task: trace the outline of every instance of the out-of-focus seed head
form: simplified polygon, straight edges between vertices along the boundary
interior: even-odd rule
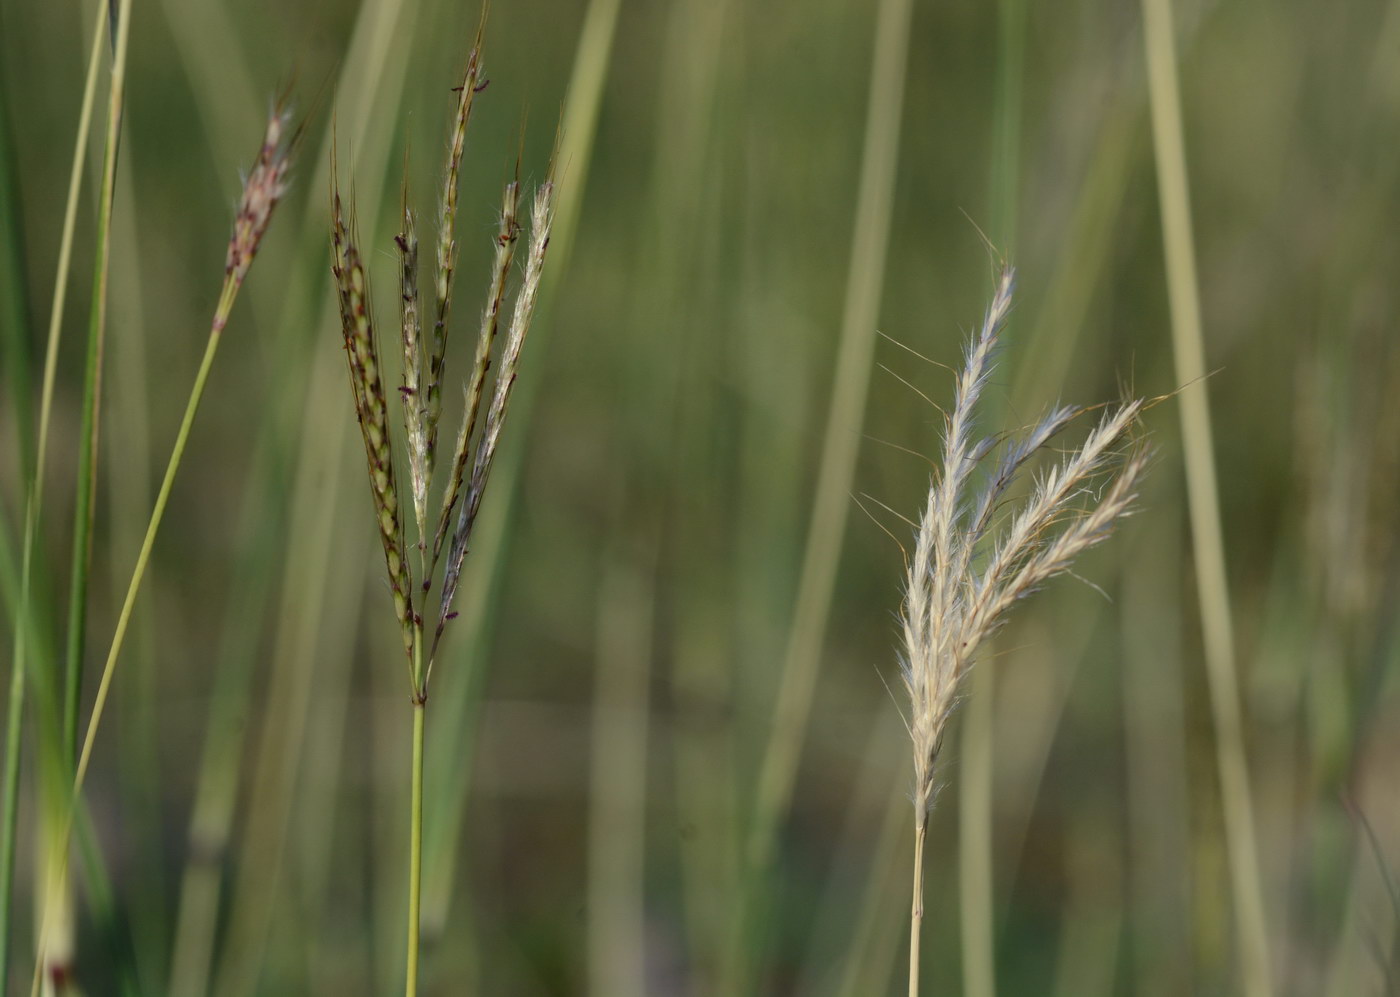
[[[226,278],[234,285],[240,285],[245,278],[275,208],[287,190],[287,179],[299,132],[287,135],[290,118],[290,112],[279,104],[270,113],[263,140],[255,165],[245,179],[226,258]]]

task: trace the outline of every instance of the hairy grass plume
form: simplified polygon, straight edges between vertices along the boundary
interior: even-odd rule
[[[1005,268],[1000,275],[993,301],[956,377],[953,407],[946,411],[942,463],[930,487],[907,568],[906,592],[902,613],[901,675],[910,698],[909,731],[913,744],[916,845],[911,928],[909,995],[917,997],[924,842],[928,815],[934,802],[936,764],[946,726],[955,706],[960,686],[983,643],[997,628],[1012,605],[1054,576],[1066,572],[1077,555],[1101,542],[1131,507],[1150,454],[1132,433],[1146,402],[1129,400],[1104,415],[1082,444],[1040,475],[1026,500],[1016,508],[1005,507],[1006,493],[1028,462],[1088,408],[1064,405],[1051,410],[1020,438],[974,433],[977,405],[995,365],[999,340],[1011,307],[1015,271]],[[973,486],[974,473],[994,454],[997,462],[978,488]]]

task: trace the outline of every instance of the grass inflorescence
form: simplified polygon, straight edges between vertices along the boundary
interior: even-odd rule
[[[1149,451],[1132,436],[1145,402],[1131,399],[1104,415],[1079,448],[1070,451],[1041,475],[1019,507],[1007,508],[1006,494],[1027,464],[1088,408],[1059,405],[1019,437],[975,435],[977,406],[995,366],[1000,337],[1011,308],[1015,272],[1002,270],[991,305],[956,377],[953,405],[945,413],[942,463],[927,495],[907,569],[902,624],[901,672],[911,702],[907,724],[913,744],[915,830],[916,834],[909,979],[910,997],[918,994],[920,929],[923,913],[923,851],[928,817],[935,799],[937,758],[963,681],[984,642],[998,628],[1011,606],[1054,576],[1067,572],[1076,556],[1102,541],[1131,509]],[[995,459],[979,488],[972,487],[976,471]]]
[[[341,197],[336,166],[332,164],[332,270],[339,299],[342,335],[356,415],[364,445],[372,497],[396,619],[403,636],[414,711],[408,941],[406,993],[416,993],[421,872],[424,729],[429,680],[442,636],[453,615],[452,605],[502,431],[539,292],[555,205],[554,161],[529,202],[529,235],[523,272],[499,351],[495,349],[521,230],[519,165],[504,190],[491,270],[471,368],[464,385],[464,404],[436,518],[428,515],[435,475],[442,392],[457,253],[458,184],[468,125],[476,94],[486,87],[481,77],[481,33],[480,28],[460,84],[449,136],[447,161],[436,231],[431,336],[423,337],[417,223],[404,183],[400,231],[396,237],[403,373],[398,393],[408,454],[410,502],[401,501],[395,470],[389,405],[374,325],[368,272],[356,239],[354,205]],[[445,549],[446,557],[429,644],[425,616]],[[415,588],[408,552],[416,546],[421,580]],[[404,506],[412,509],[417,540],[410,546]],[[495,356],[496,375],[486,402],[488,374]]]

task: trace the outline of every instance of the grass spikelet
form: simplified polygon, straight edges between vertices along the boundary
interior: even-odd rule
[[[268,226],[274,209],[286,192],[290,161],[286,131],[289,118],[284,108],[275,108],[269,117],[262,144],[255,165],[247,176],[226,255],[226,272],[230,288],[234,293],[241,287]],[[290,145],[298,144],[299,132],[290,138]]]
[[[994,366],[999,339],[1011,306],[1015,275],[1009,267],[1001,273],[991,305],[956,377],[954,404],[946,412],[942,465],[930,488],[909,562],[902,618],[902,677],[912,705],[908,723],[914,759],[915,865],[911,919],[909,995],[918,995],[924,839],[935,792],[935,768],[943,736],[961,685],[982,643],[995,631],[1012,605],[1070,566],[1075,557],[1107,537],[1118,520],[1129,512],[1149,456],[1147,449],[1130,438],[1145,403],[1132,399],[1104,416],[1082,445],[1042,474],[1019,510],[998,515],[1007,491],[1027,463],[1086,409],[1057,406],[1019,438],[974,437],[976,407]],[[975,469],[1000,447],[1001,455],[980,491],[969,488]]]
[[[391,591],[410,666],[414,656],[414,618],[410,572],[405,553],[404,536],[393,465],[388,413],[371,313],[366,273],[353,237],[353,222],[347,226],[338,189],[333,190],[332,214],[333,269],[339,294],[342,329],[357,417],[365,448],[370,482]]]
[[[500,222],[495,241],[495,251],[486,305],[483,312],[470,379],[466,387],[465,409],[455,447],[452,467],[433,543],[430,563],[435,566],[451,524],[451,514],[459,496],[469,455],[469,443],[475,429],[506,290],[507,279],[511,267],[519,232],[518,214],[519,185],[518,178],[506,186]]]
[[[447,162],[441,198],[436,251],[435,309],[431,350],[428,361],[428,380],[423,411],[426,475],[431,480],[435,463],[437,431],[441,413],[441,392],[453,279],[456,265],[457,249],[455,237],[460,166],[465,146],[465,139],[476,95],[487,85],[482,80],[481,50],[489,4],[483,6],[477,33],[458,89],[458,101],[449,137]]]
[[[552,164],[549,175],[535,192],[532,208],[530,245],[521,286],[518,292],[506,340],[502,348],[499,369],[473,464],[466,495],[459,513],[445,574],[441,602],[441,617],[434,643],[434,651],[450,612],[471,534],[488,479],[519,367],[520,356],[533,316],[543,270],[554,212],[555,187]]]
[[[395,240],[400,260],[401,338],[403,350],[402,380],[400,389],[408,449],[413,503],[421,559],[424,551],[428,486],[426,428],[423,421],[421,323],[421,306],[418,279],[418,242],[415,217],[409,205],[407,182],[405,178],[402,197],[402,230]],[[425,575],[429,573],[426,562],[422,562]]]

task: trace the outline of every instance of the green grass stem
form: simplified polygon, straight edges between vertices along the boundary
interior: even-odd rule
[[[409,893],[408,910],[405,997],[416,997],[418,986],[420,943],[421,882],[422,872],[422,825],[426,702],[416,698],[413,704],[412,759],[410,813]],[[415,657],[421,662],[421,629],[420,625]]]
[[[32,476],[26,492],[18,600],[15,622],[5,745],[3,800],[0,816],[4,838],[0,851],[0,987],[7,981],[10,963],[16,839],[18,823],[18,798],[23,738],[22,731],[26,690],[26,658],[31,642],[31,606],[34,566],[32,560],[42,502],[44,472],[58,351],[81,182],[92,118],[103,39],[102,24],[107,15],[105,3],[99,3],[84,87],[61,235],[42,380],[38,435]],[[28,404],[17,397],[16,404]]]
[[[996,985],[994,834],[996,761],[994,736],[996,669],[982,667],[970,676],[969,700],[962,718],[958,813],[959,841],[959,895],[964,997],[995,997]],[[990,171],[989,235],[998,252],[1014,257],[1018,216],[1026,6],[1023,0],[998,0],[997,64],[993,100],[993,129]],[[994,402],[986,408],[992,426],[1005,423],[1005,407]]]
[[[1246,997],[1269,997],[1273,992],[1267,927],[1245,737],[1217,483],[1200,302],[1177,68],[1175,33],[1170,0],[1142,0],[1150,102],[1176,373],[1181,388],[1179,399],[1189,508],[1205,659],[1216,738],[1216,758],[1239,945],[1241,986]]]

